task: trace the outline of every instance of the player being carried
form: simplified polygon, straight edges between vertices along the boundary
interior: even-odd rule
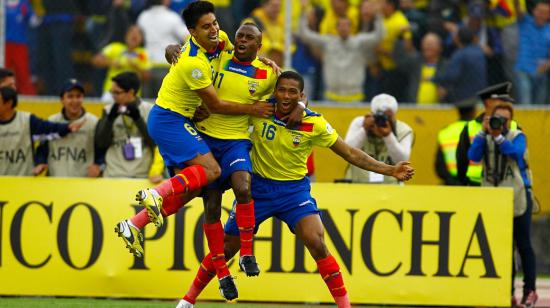
[[[351,306],[338,263],[329,252],[324,240],[324,229],[315,200],[310,194],[310,182],[306,176],[307,170],[306,161],[314,146],[327,147],[350,163],[363,169],[394,177],[401,181],[407,181],[413,176],[414,170],[408,162],[399,162],[394,166],[379,162],[360,150],[347,145],[325,119],[319,114],[306,108],[302,124],[292,129],[287,129],[283,117],[291,112],[304,97],[303,90],[303,78],[295,72],[288,71],[280,75],[275,86],[274,96],[276,101],[275,116],[266,119],[253,118],[252,148],[251,155],[253,169],[252,184],[252,194],[255,204],[255,232],[263,221],[274,216],[284,221],[305,245],[317,264],[319,272],[339,308]],[[179,303],[178,308],[192,308],[197,297],[210,281],[216,271],[211,253],[203,259],[196,277],[187,293]],[[240,249],[239,230],[233,209],[225,226],[225,256],[229,259]]]
[[[255,60],[257,54],[250,51],[258,48],[262,38],[257,33],[258,28],[248,25],[240,28],[249,30],[244,39],[243,49],[234,51],[236,55],[246,54],[240,61],[233,58],[231,50],[233,46],[219,29],[212,4],[205,1],[198,1],[189,5],[182,13],[192,37],[184,46],[178,60],[163,81],[156,104],[151,111],[148,122],[149,135],[155,140],[167,165],[175,176],[154,188],[141,190],[136,197],[146,209],[130,219],[120,222],[115,229],[135,256],[141,257],[143,253],[141,229],[150,221],[161,227],[164,217],[173,214],[186,203],[200,193],[202,187],[213,182],[213,191],[205,195],[205,219],[204,230],[219,280],[222,296],[229,300],[236,298],[238,293],[223,256],[223,228],[221,224],[221,188],[226,189],[230,178],[244,212],[242,225],[244,248],[241,266],[249,275],[257,275],[259,270],[252,254],[253,204],[250,195],[250,160],[247,155],[251,143],[243,132],[248,126],[248,114],[263,117],[271,116],[274,107],[269,103],[254,102],[271,92],[275,78],[270,67]],[[213,113],[224,113],[232,116],[213,118],[210,125],[204,125],[203,129],[209,136],[203,137],[197,130],[191,119],[201,102]],[[244,83],[244,89],[239,83],[235,83],[230,75],[252,79],[251,83]],[[225,123],[234,130],[230,136],[218,126]],[[221,63],[228,66],[215,71]],[[240,89],[238,96],[232,93],[235,89]],[[221,91],[224,96],[217,96],[216,90]],[[221,170],[216,159],[225,167]],[[297,111],[297,117],[301,118],[301,110]],[[210,152],[209,145],[213,147],[214,152]],[[256,48],[249,45],[258,44]],[[221,53],[224,60],[219,59]],[[230,123],[241,126],[235,127]]]

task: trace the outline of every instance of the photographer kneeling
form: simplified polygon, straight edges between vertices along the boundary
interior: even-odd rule
[[[403,122],[396,119],[398,104],[396,100],[393,96],[386,94],[381,94],[374,97],[371,102],[371,112],[363,116],[356,117],[351,123],[346,135],[345,142],[351,146],[362,150],[369,155],[377,160],[393,166],[396,162],[409,160],[414,137],[412,128]],[[347,169],[345,178],[354,183],[373,183],[396,184],[399,182],[394,178],[386,176],[358,168],[350,164]]]
[[[531,243],[530,231],[531,223],[531,215],[533,208],[533,202],[531,188],[531,173],[528,167],[527,157],[526,138],[521,130],[510,130],[510,124],[513,119],[513,108],[510,102],[502,102],[495,105],[489,116],[485,116],[483,120],[483,128],[476,136],[468,152],[468,158],[473,161],[483,163],[483,171],[481,186],[508,187],[514,187],[514,211],[513,236],[518,249],[524,274],[523,296],[521,302],[526,307],[533,307],[538,297],[535,291],[535,281],[536,277],[535,266],[535,257]],[[513,307],[516,303],[515,298],[512,294]],[[515,276],[515,267],[512,275]]]

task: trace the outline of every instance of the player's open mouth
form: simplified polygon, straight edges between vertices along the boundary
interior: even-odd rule
[[[237,49],[242,52],[246,51],[247,48],[246,45],[241,45],[243,44],[239,45],[238,44]]]
[[[291,103],[289,102],[283,102],[281,103],[281,107],[283,107],[285,109],[290,107],[291,105]]]
[[[213,36],[208,36],[208,39],[214,42],[217,42],[218,40],[218,36],[217,34]]]

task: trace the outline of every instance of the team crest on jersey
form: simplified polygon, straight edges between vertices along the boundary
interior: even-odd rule
[[[250,80],[248,82],[248,89],[250,94],[252,95],[256,92],[258,85],[259,87],[259,83],[258,81],[254,81]]]
[[[296,134],[297,135],[292,135],[293,143],[294,147],[299,146],[300,143],[302,138],[302,135]]]
[[[197,68],[192,70],[191,74],[194,79],[198,79],[202,78],[203,74],[200,69]]]

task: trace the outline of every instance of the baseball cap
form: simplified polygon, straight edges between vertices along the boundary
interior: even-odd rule
[[[514,99],[510,95],[512,84],[511,82],[505,82],[503,83],[497,84],[486,88],[477,93],[477,96],[483,101],[491,98],[494,99],[498,99],[509,102],[514,102]]]
[[[80,90],[84,95],[85,93],[84,86],[76,79],[74,78],[73,78],[66,80],[63,84],[63,85],[61,89],[60,96],[62,96],[67,92],[72,91],[70,90],[76,89]]]
[[[371,110],[373,113],[381,111],[382,112],[389,110],[393,111],[393,113],[396,113],[398,108],[398,104],[396,99],[392,96],[387,94],[380,94],[378,95],[374,96],[371,102]]]

